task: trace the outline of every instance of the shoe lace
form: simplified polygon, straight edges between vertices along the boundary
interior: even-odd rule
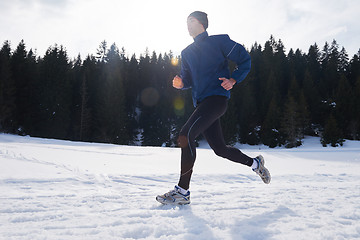
[[[163,195],[166,197],[168,197],[176,194],[176,190],[171,190]]]
[[[260,167],[254,171],[257,173],[262,177],[267,177],[265,173],[267,172],[263,171],[263,169],[261,169]]]

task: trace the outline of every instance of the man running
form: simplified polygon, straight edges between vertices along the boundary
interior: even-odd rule
[[[187,20],[188,32],[195,41],[182,51],[181,56],[182,61],[181,66],[181,72],[180,76],[175,76],[173,80],[173,87],[179,89],[186,89],[191,88],[193,101],[196,108],[180,131],[178,143],[181,148],[181,170],[179,182],[174,189],[162,195],[157,195],[156,200],[163,204],[170,204],[181,205],[190,203],[190,193],[189,189],[190,181],[196,156],[195,138],[202,133],[209,145],[214,151],[216,155],[226,158],[234,162],[249,166],[260,176],[264,183],[270,183],[271,177],[269,172],[264,165],[264,159],[261,155],[254,158],[249,157],[236,148],[228,146],[225,143],[220,123],[220,117],[226,112],[230,91],[234,85],[243,81],[249,72],[251,67],[251,60],[249,55],[243,46],[231,40],[228,35],[221,35],[209,36],[206,30],[208,26],[208,21],[207,14],[199,11],[195,11],[188,16]],[[234,61],[238,66],[231,75],[228,66],[228,60]]]

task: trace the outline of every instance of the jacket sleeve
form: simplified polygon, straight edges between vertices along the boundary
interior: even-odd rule
[[[249,54],[243,46],[230,39],[228,35],[224,35],[225,38],[222,45],[222,49],[224,56],[237,64],[237,66],[233,72],[231,76],[231,77],[235,79],[237,83],[238,83],[244,80],[247,75],[250,71],[251,67],[251,58]]]
[[[181,71],[180,76],[182,79],[184,86],[182,89],[186,89],[191,88],[192,84],[192,80],[190,72],[190,69],[187,62],[186,63],[186,58],[185,58],[183,53],[181,53]]]

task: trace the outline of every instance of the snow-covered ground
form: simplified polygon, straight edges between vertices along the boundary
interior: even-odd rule
[[[296,149],[272,149],[262,146],[238,146],[247,154],[251,156],[262,154],[272,175],[272,182],[268,185],[263,184],[259,177],[248,168],[215,156],[205,145],[199,149],[191,186],[191,205],[178,207],[164,206],[155,201],[155,196],[171,189],[178,181],[180,148],[141,147],[119,146],[107,144],[95,144],[43,139],[0,134],[0,239],[102,239],[237,239],[360,239],[360,142],[346,141],[342,148],[323,148],[317,138],[307,138],[303,146]]]

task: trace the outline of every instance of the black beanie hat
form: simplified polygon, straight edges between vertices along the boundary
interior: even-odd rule
[[[204,12],[199,11],[196,11],[192,12],[189,16],[189,17],[193,17],[197,19],[204,27],[205,31],[208,27],[208,21],[207,14]]]

